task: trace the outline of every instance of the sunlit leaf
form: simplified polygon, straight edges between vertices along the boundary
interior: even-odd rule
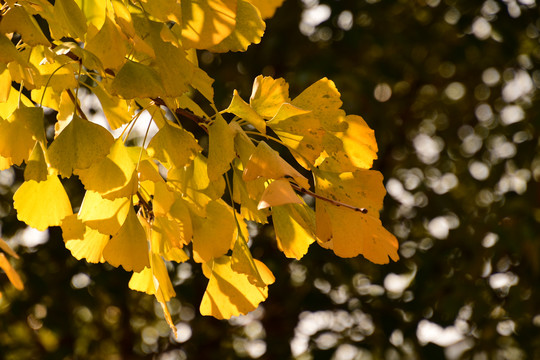
[[[19,51],[17,50],[15,46],[4,34],[5,33],[0,33],[0,62],[6,64],[13,61],[16,61],[22,64],[26,62]]]
[[[237,0],[184,0],[181,2],[182,8],[182,34],[184,46],[200,49],[207,49],[223,41],[234,29],[236,25],[236,20]]]
[[[4,102],[8,101],[10,92],[11,92],[12,88],[12,80],[8,68],[0,64],[0,102]],[[2,51],[0,48],[0,54]],[[1,37],[0,39],[0,44],[1,42]],[[4,68],[2,71],[2,67]],[[1,47],[1,43],[0,46]]]
[[[23,160],[28,160],[31,153],[37,140],[41,141],[45,141],[45,135],[43,121],[43,110],[40,108],[23,106],[15,110],[11,116],[6,120],[0,119],[0,155],[6,158],[10,158],[17,165],[21,164]]]
[[[213,52],[242,51],[246,51],[249,45],[259,43],[263,35],[266,26],[255,6],[254,6],[247,0],[238,0],[236,25],[232,33],[218,44],[208,49]]]
[[[277,8],[281,6],[284,1],[285,0],[249,0],[252,4],[258,8],[260,12],[262,18],[265,19],[273,17],[275,12]]]
[[[299,259],[303,257],[307,252],[309,247],[315,240],[314,229],[315,231],[315,217],[312,210],[307,205],[291,204],[272,207],[272,216],[278,247],[287,257]]]
[[[17,259],[20,257],[11,249],[11,248],[1,237],[0,240],[0,249],[11,256],[12,256]]]
[[[309,185],[308,180],[278,155],[280,154],[274,150],[263,141],[261,141],[250,158],[249,161],[244,170],[243,179],[246,181],[254,180],[260,177],[267,179],[283,179],[287,177],[291,177],[302,187],[308,189]]]
[[[86,18],[85,16],[77,4],[72,0],[58,0],[54,2],[54,16],[57,23],[63,28],[64,36],[69,36],[77,39],[83,40],[87,29]]]
[[[298,196],[292,188],[288,180],[279,179],[271,182],[267,187],[261,197],[260,201],[258,205],[258,209],[262,209],[270,207],[293,203],[303,204],[302,199]]]
[[[127,50],[126,38],[117,25],[107,16],[103,25],[94,37],[87,40],[85,49],[98,57],[105,68],[118,69],[124,64]]]
[[[106,262],[102,255],[103,251],[109,240],[110,236],[103,234],[86,226],[75,214],[67,217],[63,220],[61,225],[64,242],[66,247],[77,260],[85,259],[90,263],[101,263]]]
[[[155,254],[150,254],[150,267],[146,268],[139,272],[135,272],[132,276],[129,282],[129,288],[133,290],[144,292],[150,295],[156,295],[159,301],[168,301],[176,295],[171,282],[164,262],[160,256]]]
[[[266,133],[266,124],[264,119],[242,99],[236,90],[234,90],[233,98],[230,105],[225,111],[234,114],[239,117],[247,121],[251,124],[258,130],[263,133]]]
[[[206,272],[210,274],[208,286],[201,302],[200,311],[202,315],[211,315],[218,319],[225,319],[247,313],[256,309],[260,303],[266,299],[268,295],[268,290],[267,286],[258,287],[250,282],[247,275],[235,272],[231,267],[232,263],[231,257],[227,256],[223,256],[203,266],[207,267]],[[261,261],[254,260],[260,274],[264,274],[263,278],[267,277],[267,280],[271,280],[271,273],[265,265]]]
[[[169,169],[173,167],[180,168],[188,164],[201,149],[193,135],[175,124],[167,122],[165,124],[152,139],[148,145],[147,150],[149,155],[158,159],[163,165]]]
[[[36,142],[33,150],[27,162],[27,165],[25,169],[24,174],[25,181],[33,180],[38,182],[42,181],[47,180],[48,172],[47,165],[41,143]]]
[[[82,10],[87,20],[87,24],[91,24],[97,28],[101,28],[105,22],[106,16],[107,1],[103,0],[74,0],[77,4]]]
[[[142,98],[155,98],[160,96],[165,93],[159,74],[155,69],[149,66],[129,60],[127,60],[117,74],[112,82],[110,91],[112,95],[117,95],[125,99]]]
[[[277,112],[284,103],[290,103],[289,92],[289,86],[283,78],[274,79],[270,77],[264,77],[259,74],[254,81],[250,98],[250,106],[261,116],[267,119],[274,117]]]
[[[99,193],[91,191],[86,191],[78,216],[88,227],[95,229],[104,234],[112,235],[116,234],[127,217],[131,204],[129,198],[120,198],[112,200],[104,199]]]
[[[103,251],[103,257],[108,263],[116,267],[122,266],[127,271],[141,272],[146,267],[150,267],[148,252],[148,243],[145,231],[133,209],[130,205],[127,217],[117,233],[109,240]]]
[[[99,82],[96,87],[92,88],[92,92],[97,96],[100,102],[110,127],[114,130],[131,121],[133,112],[133,109],[130,109],[126,100],[113,96],[107,93]]]
[[[215,180],[224,173],[230,169],[230,163],[236,155],[234,148],[234,132],[219,113],[215,120],[209,128],[209,143],[208,166],[208,176],[211,182]]]
[[[24,289],[24,285],[20,277],[16,271],[12,266],[9,261],[2,252],[1,254],[0,252],[0,267],[6,274],[8,278],[15,288],[19,290],[23,290]]]
[[[17,211],[17,218],[32,227],[42,231],[46,230],[49,226],[59,226],[65,217],[72,214],[71,204],[66,192],[57,175],[49,175],[46,181],[37,182],[33,180],[25,181],[19,188],[13,196],[14,206]]]
[[[94,163],[107,155],[114,140],[112,136],[106,129],[101,126],[82,119],[75,115],[72,121],[63,130],[52,143],[49,148],[48,153],[50,165],[58,170],[63,177],[70,177],[74,169],[87,169]]]
[[[50,44],[34,18],[26,12],[25,8],[21,6],[13,6],[2,16],[2,20],[0,23],[0,32],[1,34],[16,32],[21,34],[22,40],[29,45],[34,46],[41,44],[49,47]]]
[[[233,241],[233,236],[236,225],[233,215],[232,208],[221,200],[219,201],[210,201],[206,207],[206,217],[202,218],[197,216],[192,217],[193,229],[193,257],[196,262],[207,262],[223,255],[230,249]]]

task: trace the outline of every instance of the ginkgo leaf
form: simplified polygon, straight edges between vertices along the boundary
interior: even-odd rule
[[[0,171],[3,170],[5,170],[9,168],[13,165],[11,158],[7,158],[3,157],[0,154]]]
[[[211,315],[218,319],[228,319],[233,316],[243,315],[256,309],[260,303],[266,299],[268,295],[268,287],[264,286],[260,287],[250,282],[247,275],[235,272],[232,268],[232,261],[230,256],[223,256],[205,265],[206,271],[210,276],[209,282],[200,305],[200,311],[202,315]],[[260,274],[264,274],[263,279],[266,277],[267,281],[272,280],[272,274],[263,263],[257,260],[254,260]]]
[[[87,190],[91,190],[100,193],[103,197],[107,194],[127,186],[130,182],[134,174],[136,166],[132,161],[126,148],[121,138],[118,138],[111,147],[108,155],[90,166],[89,168],[81,170],[75,170],[74,173],[79,176],[81,181]],[[132,190],[127,193],[116,197],[126,197],[131,195]]]
[[[177,23],[182,23],[182,9],[179,1],[171,0],[144,0],[143,5],[144,11],[161,21],[166,22],[169,20],[173,21]]]
[[[232,211],[234,211],[231,207],[221,200],[209,202],[206,208],[206,217],[202,218],[198,216],[192,217],[193,231],[193,259],[197,262],[207,262],[212,260],[225,254],[231,247],[234,232],[236,228],[236,225]]]
[[[267,219],[269,215],[269,211],[266,209],[259,209],[258,207],[259,199],[264,191],[265,187],[264,183],[266,179],[260,178],[252,181],[246,182],[242,180],[242,172],[235,166],[233,178],[233,200],[241,205],[241,214],[246,220],[253,221],[263,224],[268,223]]]
[[[175,194],[169,188],[164,181],[159,181],[154,183],[153,202],[152,200],[153,210],[154,214],[164,216],[168,214],[172,206],[175,202],[177,200]]]
[[[240,158],[243,166],[247,165],[248,162],[251,155],[255,150],[255,146],[252,141],[236,121],[231,121],[228,126],[235,132],[234,143],[236,152]]]
[[[0,102],[5,102],[9,99],[9,95],[11,91],[12,87],[12,79],[9,71],[5,65],[0,64]],[[1,46],[1,33],[0,36],[0,54],[2,51]]]
[[[152,253],[150,255],[150,266],[139,272],[135,272],[132,276],[128,285],[130,289],[146,293],[150,295],[155,295],[159,302],[164,302],[169,301],[172,297],[176,296],[176,294],[173,287],[164,262],[160,256]]]
[[[177,248],[171,248],[168,252],[163,255],[163,258],[168,261],[173,261],[179,263],[181,263],[189,260],[190,258],[183,249]]]
[[[124,222],[117,233],[108,242],[103,251],[103,257],[108,263],[116,267],[122,266],[127,271],[141,272],[146,267],[150,267],[148,252],[148,243],[145,231],[138,218],[132,206],[130,206],[127,216]]]
[[[131,205],[130,198],[119,198],[112,200],[104,199],[99,193],[91,191],[87,191],[84,197],[77,217],[82,220],[90,228],[95,229],[104,234],[113,235],[117,233],[127,217]]]
[[[64,177],[70,177],[74,169],[86,169],[107,155],[114,140],[112,136],[106,129],[101,126],[82,119],[75,115],[72,120],[62,131],[51,144],[48,150],[49,163],[54,168]]]
[[[255,127],[259,131],[266,134],[266,124],[264,119],[249,105],[242,99],[236,90],[234,90],[233,97],[230,106],[224,111],[234,114],[239,117],[247,121]]]
[[[11,256],[12,256],[17,259],[19,258],[19,257],[16,252],[14,252],[11,248],[7,243],[7,242],[0,238],[0,249]]]
[[[22,291],[24,289],[24,285],[20,277],[16,271],[12,266],[9,261],[2,252],[1,254],[0,252],[0,267],[6,274],[8,278],[12,284],[15,288]]]
[[[103,0],[75,0],[78,6],[83,12],[87,20],[87,24],[91,24],[97,28],[101,28],[105,22],[106,16],[107,6],[108,2]]]
[[[342,137],[344,151],[347,155],[353,165],[359,168],[368,169],[373,165],[373,160],[377,158],[377,145],[373,130],[369,128],[364,119],[359,116],[353,115],[348,115],[346,119],[348,127]]]
[[[297,184],[306,189],[310,188],[308,180],[283,159],[280,156],[278,152],[274,150],[263,141],[260,141],[259,144],[251,156],[244,170],[243,179],[246,181],[254,180],[260,177],[267,179],[283,179],[287,177],[293,178],[297,183]]]
[[[25,181],[19,188],[13,196],[14,206],[17,211],[17,218],[28,225],[41,231],[45,230],[51,226],[58,226],[65,217],[72,214],[71,204],[66,192],[57,175],[49,175],[46,181],[37,182],[33,180]]]
[[[317,199],[316,204],[317,235],[320,244],[324,247],[332,249],[339,257],[353,257],[361,254],[367,259],[375,263],[381,264],[389,262],[388,257],[395,261],[399,258],[397,253],[398,243],[395,237],[384,228],[378,218],[385,192],[382,182],[382,176],[379,172],[371,170],[359,170],[352,173],[344,173],[340,174],[321,171],[316,171],[316,193],[323,196],[354,207],[367,209],[367,214],[344,207],[333,205],[321,200]]]
[[[0,62],[6,64],[15,61],[25,65],[26,62],[20,52],[16,49],[15,45],[5,36],[3,32],[0,32]]]
[[[173,167],[181,168],[189,163],[195,156],[195,154],[202,150],[193,135],[175,124],[167,122],[163,126],[152,139],[148,145],[147,149],[149,156],[154,157],[160,161],[165,167],[169,169]]]
[[[171,219],[166,216],[155,216],[151,226],[150,246],[153,253],[162,255],[168,253],[173,248],[181,248],[184,244],[184,239],[182,231],[183,224],[173,219]]]
[[[210,48],[209,51],[214,52],[241,51],[246,51],[249,45],[259,43],[263,35],[266,26],[259,13],[256,7],[251,4],[248,0],[238,0],[236,24],[235,28],[232,33],[218,44]]]
[[[27,165],[25,169],[24,174],[25,181],[33,180],[38,182],[46,180],[48,175],[47,163],[45,159],[45,155],[43,151],[42,146],[40,142],[36,142],[33,150],[27,162]]]
[[[259,272],[257,265],[254,260],[246,240],[249,236],[246,224],[242,222],[239,224],[241,228],[236,239],[231,258],[231,267],[233,271],[247,275],[250,282],[256,286],[263,287],[268,284]]]
[[[272,207],[272,216],[278,247],[288,258],[295,258],[299,260],[307,253],[309,247],[315,240],[314,229],[315,231],[315,217],[312,210],[307,205],[291,204]]]
[[[266,188],[262,195],[259,203],[257,208],[262,209],[291,203],[295,203],[302,204],[303,200],[298,196],[292,188],[288,180],[279,179],[271,182]]]
[[[64,34],[62,37],[72,37],[76,39],[83,40],[87,29],[86,17],[85,16],[77,4],[72,0],[58,0],[54,2],[54,17],[57,23],[63,30]]]
[[[180,243],[186,245],[190,243],[193,235],[193,229],[192,222],[188,206],[186,204],[184,199],[178,198],[171,206],[168,214],[177,221],[180,225],[180,229],[178,234],[181,240]]]
[[[188,48],[207,49],[221,42],[234,30],[236,23],[237,0],[184,0],[181,2],[182,8],[182,30],[183,44]]]
[[[0,155],[6,158],[10,158],[13,163],[19,165],[28,159],[35,145],[37,139],[43,140],[45,136],[43,128],[43,112],[41,108],[27,107],[22,107],[15,110],[11,116],[6,120],[0,119]]]
[[[103,251],[109,240],[110,236],[108,235],[102,234],[96,230],[92,229],[87,226],[75,215],[70,215],[63,220],[61,225],[64,243],[66,247],[76,259],[80,260],[84,258],[90,263],[101,263],[105,262],[103,255]]]
[[[275,12],[277,8],[281,6],[284,1],[285,0],[249,0],[252,4],[258,8],[263,19],[267,19],[273,17]]]
[[[89,39],[87,39],[85,49],[99,58],[105,68],[118,69],[123,65],[126,60],[127,46],[127,39],[114,21],[107,16],[102,27],[100,29],[94,36]]]
[[[283,78],[274,79],[271,77],[264,77],[259,74],[254,81],[250,98],[250,106],[261,116],[267,119],[273,118],[283,104],[290,102],[289,93],[289,86]]]
[[[125,99],[142,98],[155,98],[160,96],[165,93],[159,73],[152,67],[136,62],[129,60],[127,60],[116,75],[110,86],[110,93],[121,97]]]
[[[131,121],[132,117],[133,111],[128,105],[127,101],[111,95],[106,92],[101,83],[98,83],[93,89],[92,87],[92,92],[97,96],[100,102],[110,127],[114,130],[119,128],[123,125]]]
[[[220,114],[217,114],[216,119],[208,129],[209,136],[208,171],[208,176],[210,181],[213,181],[229,170],[231,161],[235,158],[236,154],[234,147],[234,133]]]
[[[51,45],[41,30],[35,19],[29,14],[27,12],[23,6],[13,6],[2,16],[2,20],[0,23],[0,33],[5,34],[15,32],[21,34],[22,40],[30,46],[35,46],[41,44],[47,46]]]
[[[20,107],[19,104],[19,94],[20,96],[20,102],[25,106],[29,107],[33,107],[34,105],[32,101],[22,93],[20,93],[17,91],[9,91],[8,99],[4,102],[0,102],[0,115],[1,113],[0,120],[4,116],[6,116],[13,113],[16,109]],[[16,79],[11,79],[14,81]]]
[[[298,115],[302,115],[306,114],[310,112],[309,110],[305,110],[295,106],[289,103],[283,103],[279,108],[277,112],[268,122],[274,125],[282,121]]]

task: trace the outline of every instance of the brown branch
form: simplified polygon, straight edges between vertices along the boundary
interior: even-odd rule
[[[334,200],[328,198],[317,194],[309,190],[303,188],[295,184],[291,183],[290,183],[293,188],[298,191],[316,198],[321,200],[326,201],[336,206],[344,207],[350,209],[354,211],[364,213],[362,214],[367,214],[368,212],[369,211],[365,208],[356,207],[351,205]]]
[[[77,111],[83,119],[89,121],[79,104],[78,99],[76,99],[74,94],[73,93],[69,88],[67,91],[67,92],[70,98],[76,106]]]
[[[207,124],[207,120],[198,116],[191,112],[185,109],[179,108],[175,109],[174,110],[175,114],[180,117],[189,119],[190,120],[194,122],[208,134],[208,130],[206,126]],[[154,98],[152,99],[156,105],[163,106],[167,107],[167,106],[164,101],[160,98]]]

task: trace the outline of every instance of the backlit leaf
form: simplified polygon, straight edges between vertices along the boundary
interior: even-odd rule
[[[200,49],[207,49],[221,42],[234,30],[236,23],[237,0],[184,0],[181,2],[182,8],[182,34],[184,46]]]
[[[112,95],[117,95],[125,99],[142,98],[155,98],[160,96],[165,93],[165,89],[163,88],[159,74],[155,69],[149,66],[129,60],[127,60],[117,74],[111,84],[110,91]]]
[[[209,128],[209,143],[208,166],[208,176],[211,182],[215,180],[224,173],[230,169],[230,164],[236,155],[234,148],[234,133],[222,116],[218,114],[215,120]]]
[[[243,179],[246,181],[254,180],[260,177],[267,179],[283,179],[287,177],[291,177],[303,188],[308,189],[309,185],[308,180],[284,160],[279,155],[279,153],[274,150],[263,141],[261,141],[250,158],[249,161],[244,170]]]
[[[186,131],[175,124],[167,122],[164,125],[152,139],[147,148],[149,156],[157,158],[165,167],[169,169],[173,167],[180,168],[186,165],[194,158],[196,153],[202,150],[201,148],[192,134]]]
[[[284,1],[285,0],[249,0],[251,3],[259,9],[262,18],[265,19],[273,17],[275,12],[277,8],[281,6]]]
[[[272,207],[272,216],[278,247],[288,258],[292,258],[301,259],[307,252],[309,247],[315,240],[314,229],[315,231],[315,218],[312,210],[307,205],[291,204]]]
[[[33,150],[27,162],[27,165],[24,172],[24,177],[26,181],[33,180],[38,182],[42,181],[47,180],[48,172],[47,165],[41,143],[36,142]]]
[[[104,199],[99,193],[91,191],[87,191],[84,197],[77,217],[82,220],[90,228],[95,229],[104,234],[112,235],[116,234],[127,217],[131,204],[129,198],[119,198],[112,200]]]
[[[208,49],[213,52],[242,51],[246,51],[249,45],[259,43],[263,35],[266,26],[255,6],[254,6],[247,0],[238,0],[236,25],[232,33],[218,44]]]
[[[254,81],[252,89],[252,93],[250,99],[250,106],[261,116],[267,119],[271,119],[275,115],[282,105],[284,103],[290,102],[289,93],[289,86],[283,78],[274,79],[270,77],[264,77],[259,74]]]
[[[298,196],[292,188],[288,180],[279,179],[271,182],[267,187],[261,197],[260,201],[258,205],[258,209],[262,209],[270,207],[293,203],[303,204],[302,199]]]
[[[75,115],[71,121],[56,138],[49,147],[48,154],[50,165],[58,170],[63,177],[70,177],[74,169],[86,169],[107,155],[114,140],[112,136],[106,129],[101,126],[82,119]]]
[[[122,266],[127,271],[141,272],[146,267],[150,267],[148,252],[148,243],[145,231],[138,218],[132,206],[130,206],[127,216],[124,222],[117,233],[109,240],[103,251],[103,257],[108,263],[116,267]]]
[[[209,282],[200,305],[200,311],[202,315],[211,315],[218,319],[227,319],[231,317],[245,314],[256,309],[260,303],[266,299],[268,295],[268,286],[262,286],[260,287],[250,282],[247,275],[235,272],[232,268],[232,261],[230,256],[223,256],[203,266],[207,267],[206,273],[210,274]],[[271,273],[263,263],[255,259],[254,261],[259,271],[268,282],[273,279]]]
[[[108,235],[102,234],[96,230],[92,229],[87,226],[75,215],[70,215],[63,220],[61,225],[64,242],[66,247],[77,260],[85,259],[90,263],[101,263],[105,262],[102,253],[109,240],[110,236]]]
[[[46,181],[37,182],[33,180],[25,181],[19,188],[13,196],[14,206],[17,211],[17,218],[28,225],[41,231],[45,230],[51,226],[59,226],[65,217],[72,214],[71,204],[66,192],[57,175],[49,175]]]
[[[20,277],[16,271],[12,266],[9,261],[3,253],[0,253],[0,267],[6,274],[8,278],[14,287],[19,290],[23,290],[24,289],[24,285]]]
[[[21,34],[22,40],[29,45],[34,46],[41,44],[49,47],[49,42],[41,30],[35,19],[29,14],[27,12],[23,6],[13,6],[2,16],[2,20],[0,23],[0,32],[1,34],[16,32]]]
[[[234,90],[233,98],[230,105],[225,111],[234,114],[239,117],[247,121],[251,124],[258,130],[263,133],[266,133],[266,124],[264,119],[242,99],[236,90]]]
[[[118,69],[124,64],[127,50],[126,38],[117,25],[107,16],[103,25],[98,32],[94,36],[87,40],[85,49],[98,57],[105,68]]]
[[[209,202],[206,208],[206,218],[195,216],[192,218],[193,228],[193,257],[196,262],[208,262],[225,254],[231,247],[233,236],[236,226],[232,211],[234,211],[232,208],[221,200]]]

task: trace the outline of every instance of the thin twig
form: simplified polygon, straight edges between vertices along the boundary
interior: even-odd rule
[[[347,208],[357,212],[362,212],[360,213],[367,214],[368,212],[369,211],[365,208],[356,207],[351,205],[334,200],[328,198],[317,194],[311,191],[301,187],[293,183],[290,183],[293,188],[298,191],[316,198],[321,200],[326,201],[336,206],[339,206]]]

